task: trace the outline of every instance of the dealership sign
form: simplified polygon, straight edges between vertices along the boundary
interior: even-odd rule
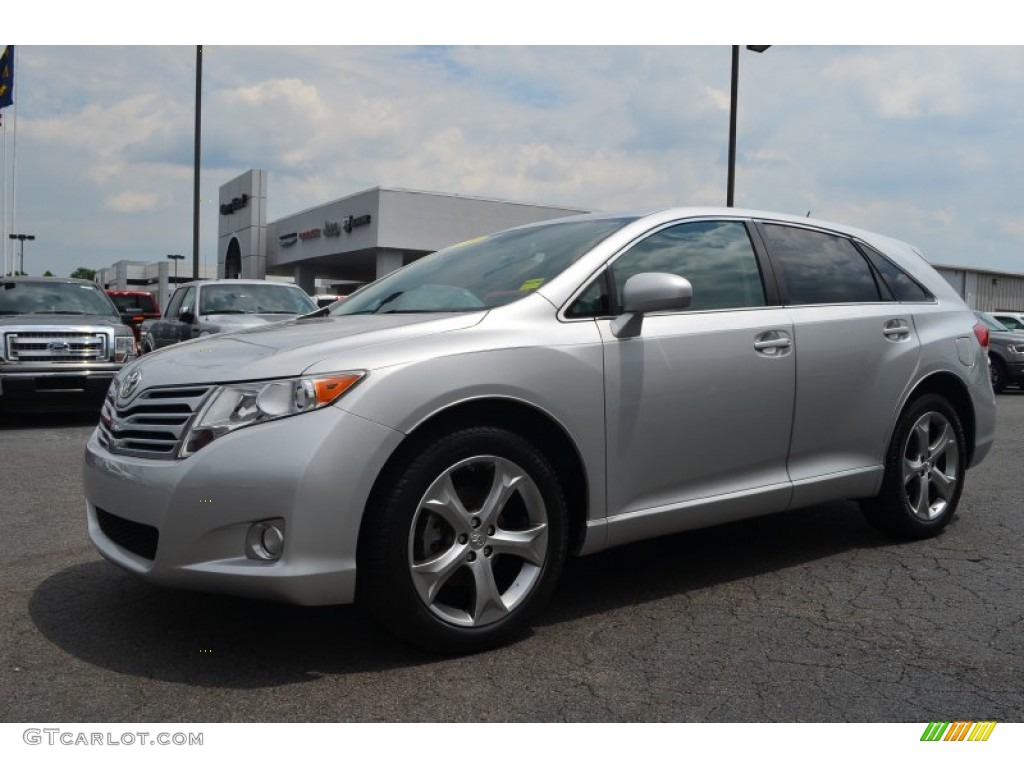
[[[345,217],[343,224],[343,228],[346,233],[351,233],[352,229],[361,226],[368,225],[371,221],[371,214],[366,214],[357,217],[349,216]]]
[[[353,229],[370,224],[372,220],[371,213],[358,216],[347,215],[340,221],[324,221],[323,226],[313,228],[299,232],[293,232],[279,236],[279,247],[289,247],[294,245],[300,240],[304,242],[325,237],[339,237],[342,231],[349,235]],[[226,207],[222,206],[222,213]]]
[[[240,197],[235,197],[229,202],[220,205],[220,215],[229,215],[247,206],[250,196],[244,193]]]

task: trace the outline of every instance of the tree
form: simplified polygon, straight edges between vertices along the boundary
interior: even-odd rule
[[[54,276],[50,270],[46,270],[43,274],[43,276],[49,277],[53,277]]]
[[[90,281],[94,279],[96,274],[96,270],[83,267],[77,267],[70,275],[71,278],[90,280]]]

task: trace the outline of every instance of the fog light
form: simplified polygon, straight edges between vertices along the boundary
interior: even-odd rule
[[[282,556],[284,545],[284,519],[279,519],[257,522],[249,527],[246,537],[246,556],[251,559],[266,561],[276,561]]]

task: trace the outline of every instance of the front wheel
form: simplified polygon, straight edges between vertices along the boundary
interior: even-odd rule
[[[887,454],[883,484],[877,497],[862,502],[862,508],[868,522],[880,531],[898,538],[922,539],[937,535],[950,521],[955,513],[963,488],[966,466],[966,439],[959,416],[946,399],[930,393],[910,403],[901,415]]]
[[[994,393],[999,394],[1003,392],[1007,385],[1007,376],[1005,366],[1001,360],[990,356],[989,363],[990,376],[992,388]]]
[[[495,426],[462,429],[428,445],[385,479],[387,490],[378,495],[383,503],[368,507],[358,566],[359,600],[386,627],[409,642],[444,653],[467,653],[497,645],[523,630],[555,586],[566,552],[566,506],[559,480],[544,455],[521,436]]]

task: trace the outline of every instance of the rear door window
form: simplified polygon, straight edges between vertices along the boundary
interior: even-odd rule
[[[759,228],[773,263],[776,267],[783,285],[787,303],[793,305],[880,302],[881,295],[872,270],[867,261],[849,239],[821,231],[786,225],[761,223]]]

